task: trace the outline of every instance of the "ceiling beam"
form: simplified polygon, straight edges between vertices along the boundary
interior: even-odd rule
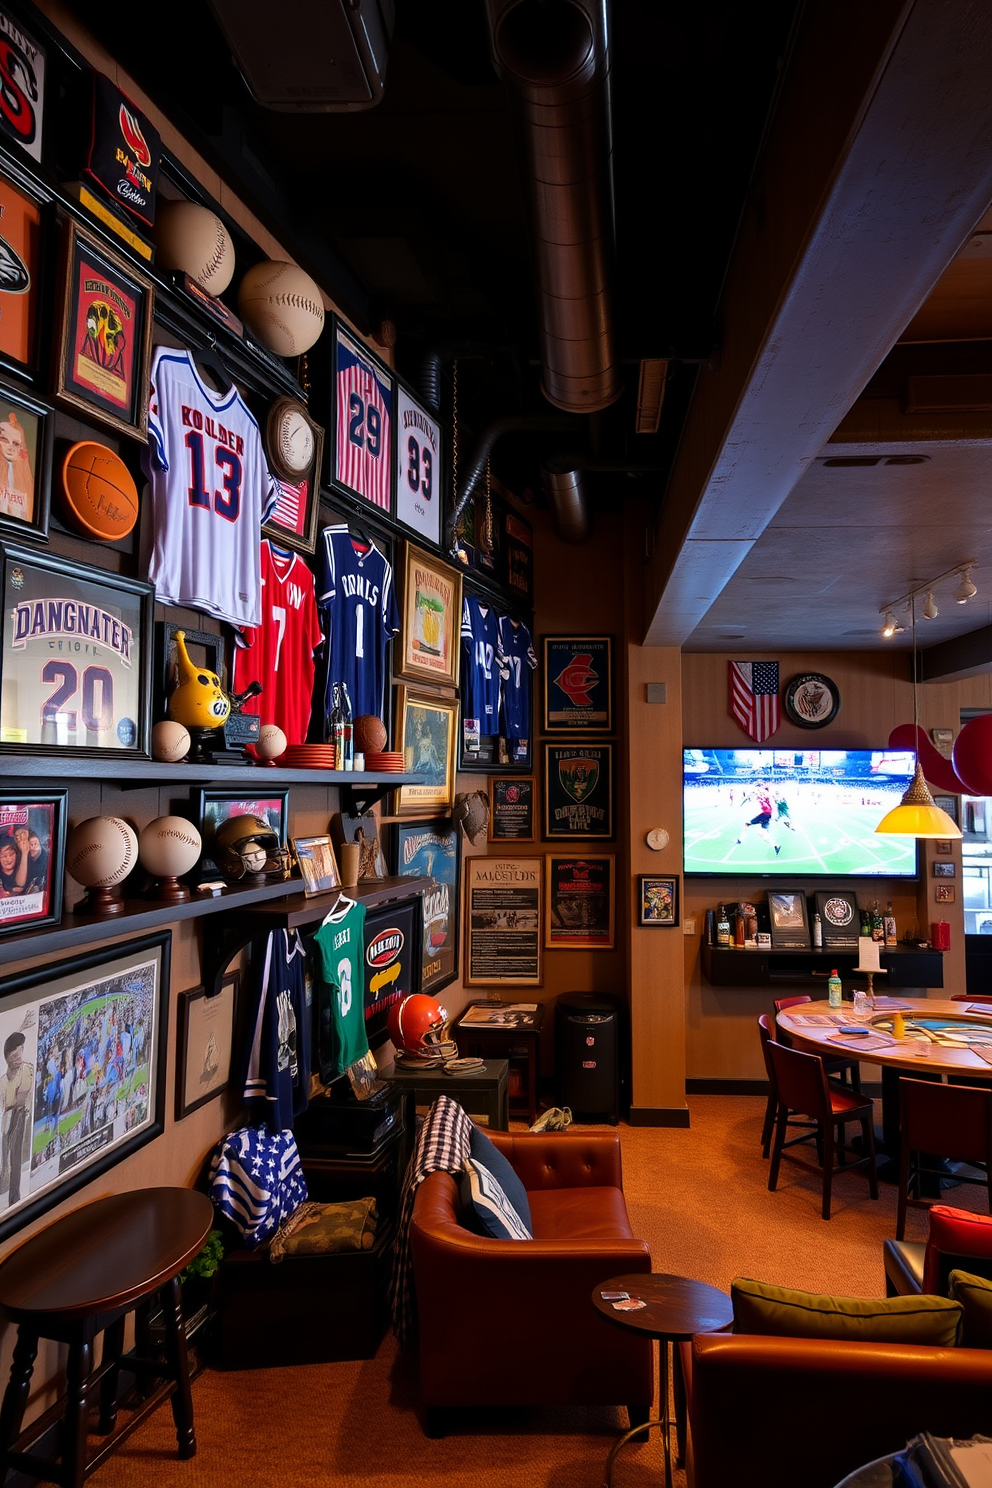
[[[992,671],[992,626],[988,625],[921,651],[918,655],[918,676],[920,682],[954,682]]]
[[[723,351],[718,365],[701,369],[659,521],[645,577],[646,644],[683,644],[865,386],[992,199],[992,24],[985,0],[811,0],[806,7],[726,280],[721,310]]]

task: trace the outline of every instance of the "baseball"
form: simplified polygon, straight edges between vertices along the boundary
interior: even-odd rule
[[[157,877],[177,877],[192,869],[200,858],[202,844],[200,834],[196,827],[182,817],[165,816],[153,820],[141,830],[138,840],[138,851],[141,865]]]
[[[212,211],[194,202],[183,200],[160,200],[158,207],[154,232],[159,266],[184,272],[204,291],[214,296],[220,295],[230,284],[235,268],[235,252],[225,225]]]
[[[152,733],[152,755],[155,760],[161,762],[177,762],[185,758],[191,746],[189,731],[181,724],[172,720],[163,720],[153,726]]]
[[[66,852],[66,868],[77,882],[87,887],[113,886],[121,882],[138,862],[138,840],[131,826],[125,820],[115,817],[93,817],[80,822],[69,834]]]
[[[315,343],[322,331],[324,320],[324,309],[320,291],[310,276],[293,264],[275,261],[263,261],[248,270],[241,282],[238,293],[239,311],[249,328],[276,354],[287,357],[301,355]]]
[[[256,756],[267,761],[281,756],[286,750],[288,741],[284,731],[276,725],[272,724],[262,725],[255,747]]]

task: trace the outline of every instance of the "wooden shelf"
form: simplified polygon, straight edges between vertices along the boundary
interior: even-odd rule
[[[857,974],[854,967],[860,953],[857,948],[780,947],[753,949],[709,946],[704,942],[702,949],[702,972],[712,986],[766,986],[778,982],[823,987],[830,970],[836,966],[842,979],[866,981],[865,973]],[[943,986],[943,953],[933,949],[902,945],[880,950],[881,965],[889,974],[879,979],[875,990],[882,995],[894,988]]]
[[[67,750],[61,753],[45,755],[0,754],[0,775],[7,779],[90,779],[118,783],[125,787],[174,784],[229,784],[233,786],[253,785],[260,789],[285,784],[302,784],[333,787],[383,787],[390,790],[404,784],[424,783],[423,774],[361,772],[306,769],[284,769],[261,766],[228,766],[188,763],[171,764],[130,758],[76,756],[75,752]]]
[[[337,889],[309,897],[302,893],[294,893],[279,901],[270,901],[251,908],[251,917],[264,923],[264,929],[295,929],[322,919],[333,907],[341,893],[362,903],[370,908],[396,899],[407,898],[434,884],[434,879],[426,877],[397,876],[361,884],[354,888]]]

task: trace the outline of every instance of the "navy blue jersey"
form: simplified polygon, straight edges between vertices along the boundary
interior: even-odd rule
[[[391,564],[374,544],[357,548],[346,524],[323,529],[318,597],[327,645],[327,673],[325,691],[325,713],[331,712],[334,684],[346,684],[353,717],[369,714],[382,717],[386,671],[386,645],[400,627]]]
[[[504,669],[498,621],[494,609],[470,594],[464,600],[461,632],[462,644],[461,680],[463,692],[463,717],[479,721],[481,735],[494,735],[498,732],[501,674]]]
[[[253,1119],[278,1132],[292,1126],[294,1116],[308,1108],[310,1084],[310,1032],[312,1016],[304,946],[298,931],[275,930],[268,935],[263,956],[253,957],[250,982],[249,1035],[247,1066],[244,1083],[244,1097]]]
[[[501,653],[506,674],[502,694],[502,735],[509,741],[528,739],[530,732],[530,703],[531,683],[530,674],[538,665],[529,630],[525,625],[506,616],[501,616],[498,623]]]

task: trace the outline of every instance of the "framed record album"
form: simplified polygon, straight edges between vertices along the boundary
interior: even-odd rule
[[[330,480],[332,485],[350,495],[362,498],[387,513],[393,513],[393,421],[395,401],[395,382],[392,372],[335,317],[333,324],[333,393]]]
[[[420,537],[436,546],[441,542],[441,426],[401,384],[396,386],[396,459],[395,482],[397,520],[417,532]]]

